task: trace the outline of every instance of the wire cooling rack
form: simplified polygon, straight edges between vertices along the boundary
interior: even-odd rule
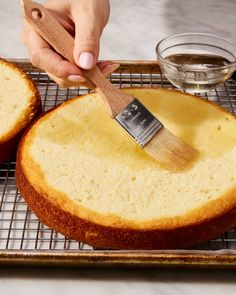
[[[45,263],[71,265],[71,264],[82,265],[89,265],[150,266],[207,266],[236,268],[236,227],[226,232],[222,236],[203,244],[195,246],[194,248],[173,251],[119,251],[95,249],[87,245],[70,239],[58,233],[41,223],[28,207],[18,192],[15,182],[15,162],[14,161],[0,165],[0,262],[13,264],[17,263],[34,264],[41,264]],[[122,87],[133,87],[158,86],[171,89],[174,88],[161,73],[158,64],[154,62],[122,62],[119,70],[114,73],[109,77],[112,83]],[[43,110],[46,111],[68,99],[80,95],[88,93],[88,89],[84,87],[65,89],[59,88],[54,82],[50,80],[47,74],[32,66],[29,62],[22,60],[14,60],[15,63],[28,73],[37,84],[41,95]],[[234,79],[230,79],[225,84],[210,92],[204,94],[205,99],[213,101],[236,115],[236,83]]]

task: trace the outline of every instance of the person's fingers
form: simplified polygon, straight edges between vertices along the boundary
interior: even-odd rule
[[[57,53],[53,51],[47,43],[34,31],[28,23],[26,23],[24,32],[22,35],[22,41],[26,44],[28,48],[31,61],[34,66],[41,68],[47,72],[49,72],[51,77],[56,83],[62,87],[71,87],[76,85],[81,84],[85,85],[85,80],[82,76],[82,73],[78,67],[62,59]],[[120,66],[118,64],[114,64],[110,61],[105,62],[99,62],[98,65],[100,69],[104,75],[108,75]]]
[[[98,66],[102,72],[105,76],[109,75],[119,68],[120,66],[120,65],[115,63],[111,63],[101,62],[102,63],[98,63]]]
[[[87,25],[85,22],[83,23],[76,24],[75,36],[74,51],[74,59],[76,64],[80,67],[84,69],[91,69],[95,64],[98,58],[99,50],[99,46],[100,32],[92,27],[92,24]]]
[[[104,71],[102,70],[108,66],[109,65],[111,65],[115,64],[111,61],[99,61],[98,60],[97,65],[101,71]]]
[[[99,46],[100,38],[103,28],[105,24],[103,13],[100,8],[103,3],[97,3],[101,1],[77,1],[72,8],[71,12],[73,20],[75,24],[75,33],[74,56],[75,64],[84,69],[91,69],[97,62],[99,51]]]
[[[73,76],[70,78],[79,80],[82,75],[81,70],[75,65],[65,60],[58,54],[50,48],[50,47],[35,31],[30,25],[26,23],[25,26],[25,31],[23,34],[23,41],[26,45],[28,49],[31,62],[33,65],[53,74],[55,77],[61,78],[68,79],[68,77]]]
[[[84,85],[85,81],[85,79],[80,82],[76,81],[72,81],[56,77],[56,76],[52,74],[47,72],[47,73],[51,80],[52,80],[62,88],[67,88],[74,87],[82,85]]]
[[[73,82],[73,79],[68,80],[56,77],[56,76],[50,73],[47,73],[51,79],[57,83],[60,87],[65,88],[83,86],[81,85],[88,87],[89,89],[89,83],[88,85],[86,81],[82,76],[80,81],[75,79]],[[100,69],[105,76],[109,75],[117,69],[118,69],[120,65],[108,61],[106,62],[98,62],[98,64],[97,64]]]

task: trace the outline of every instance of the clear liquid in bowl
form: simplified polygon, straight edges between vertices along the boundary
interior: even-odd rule
[[[228,79],[231,75],[233,71],[230,61],[223,57],[215,55],[201,54],[176,54],[165,57],[165,60],[169,61],[177,65],[174,66],[167,64],[164,65],[164,70],[165,74],[170,81],[176,86],[183,89],[193,92],[203,92],[211,90],[221,83]]]

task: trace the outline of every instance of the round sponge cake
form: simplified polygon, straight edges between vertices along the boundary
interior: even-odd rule
[[[34,83],[20,68],[0,58],[0,164],[7,161],[11,160],[16,151],[17,145],[23,132],[29,124],[39,113],[41,109],[41,105],[39,93]]]
[[[99,95],[94,93],[68,101],[42,116],[28,131],[21,142],[17,158],[16,180],[22,196],[42,222],[67,236],[98,247],[121,249],[151,249],[187,247],[217,236],[236,223],[236,120],[234,116],[214,104],[197,97],[175,91],[151,88],[125,89],[140,100],[164,123],[164,126],[200,152],[198,159],[189,169],[176,172],[167,170],[150,157],[130,139],[114,120],[110,119]]]

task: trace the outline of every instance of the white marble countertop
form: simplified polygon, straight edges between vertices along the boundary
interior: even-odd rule
[[[155,46],[161,39],[169,35],[193,31],[217,34],[223,37],[236,42],[236,21],[235,17],[236,11],[236,1],[232,0],[150,0],[110,0],[111,6],[111,14],[109,22],[104,31],[101,42],[100,59],[155,59]],[[0,49],[0,56],[18,58],[27,57],[27,52],[20,40],[20,34],[22,22],[20,4],[20,0],[0,0],[0,38],[1,42]]]
[[[207,270],[196,271],[175,269],[173,270],[156,269],[146,270],[107,270],[103,269],[95,270],[88,269],[48,268],[19,268],[5,267],[0,269],[0,293],[12,295],[51,295],[55,294],[82,295],[141,295],[145,294],[150,295],[155,295],[159,294],[164,295],[200,295],[220,295],[224,294],[231,295],[236,295],[235,271],[223,271]]]
[[[17,267],[18,268],[0,266],[0,294],[18,295],[35,294],[75,294],[127,294],[132,295],[151,294],[203,294],[211,295],[225,294],[230,295],[236,294],[236,273],[232,271],[217,271],[211,270],[207,271],[168,270],[141,270],[137,271],[131,270],[95,270],[60,268],[29,268]],[[230,0],[137,0],[111,0],[111,15],[109,23],[104,32],[101,43],[100,59],[155,59],[155,47],[157,42],[168,35],[190,31],[206,32],[216,34],[236,42],[236,0]],[[0,38],[1,42],[0,49],[0,57],[19,58],[27,57],[26,49],[20,43],[21,18],[20,7],[20,0],[0,0]]]

